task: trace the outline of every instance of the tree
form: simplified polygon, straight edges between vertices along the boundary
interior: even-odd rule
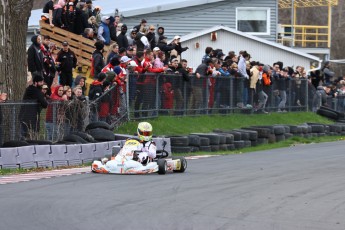
[[[22,98],[27,82],[27,67],[26,44],[26,37],[28,26],[28,22],[33,4],[33,0],[1,0],[0,3],[0,56],[0,80],[3,84],[3,91],[7,92],[9,100],[19,100]]]

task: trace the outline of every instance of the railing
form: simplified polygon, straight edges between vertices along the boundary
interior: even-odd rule
[[[300,25],[293,25],[294,32],[293,33],[291,25],[281,25],[283,32],[278,34],[278,42],[287,45],[291,45],[291,42],[293,47],[314,48],[330,48],[330,43],[329,26],[322,26]]]

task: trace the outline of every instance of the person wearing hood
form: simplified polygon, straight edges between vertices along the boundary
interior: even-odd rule
[[[103,52],[104,45],[103,42],[99,41],[98,40],[95,44],[95,48],[96,48],[92,55],[91,71],[91,75],[95,78],[97,77],[100,72],[101,72],[105,65],[104,61]]]
[[[146,35],[148,41],[150,45],[151,50],[153,50],[156,46],[157,42],[156,44],[155,35],[155,29],[154,25],[150,25],[149,28],[148,33]]]
[[[41,50],[41,36],[39,35],[33,35],[31,39],[32,43],[28,49],[27,53],[27,57],[28,67],[29,73],[30,71],[33,77],[34,74],[38,75],[41,75],[43,78],[43,67],[44,69],[43,62],[43,54]]]
[[[30,103],[24,103],[20,109],[19,115],[19,119],[21,124],[21,132],[22,138],[26,138],[35,137],[39,134],[40,126],[40,115],[42,108],[47,108],[48,103],[41,89],[43,85],[43,76],[38,73],[34,73],[32,77],[32,85],[29,85],[26,89],[23,96],[23,101],[32,102]]]
[[[108,26],[110,22],[110,17],[108,16],[103,16],[101,20],[101,23],[98,29],[97,38],[98,40],[103,41],[103,42],[105,45],[109,45],[110,43],[111,38],[110,37],[110,33],[109,26]]]
[[[110,16],[109,20],[110,20],[109,24],[110,38],[113,41],[117,42],[117,24],[114,17],[112,16]]]
[[[47,136],[48,140],[53,141],[57,140],[58,131],[57,122],[54,123],[54,120],[58,120],[58,117],[64,116],[64,111],[62,106],[56,102],[61,102],[65,99],[62,98],[64,90],[62,85],[58,85],[53,91],[51,96],[50,98],[50,102],[54,102],[56,103],[50,103],[47,108],[46,117],[46,126]]]
[[[159,41],[159,39],[160,36],[164,36],[164,27],[158,27],[157,30],[157,34],[155,36],[155,41],[157,45]]]
[[[82,89],[82,95],[85,95],[86,85],[86,77],[82,76],[83,75],[79,75],[75,78],[74,83],[74,88],[79,87]]]
[[[123,48],[127,49],[128,47],[128,40],[126,35],[127,31],[127,25],[125,24],[124,23],[121,27],[121,31],[117,38],[118,46],[119,44],[119,49]]]
[[[136,29],[131,29],[129,34],[127,35],[128,45],[130,47],[132,47],[136,45],[135,40],[136,35],[137,33]]]

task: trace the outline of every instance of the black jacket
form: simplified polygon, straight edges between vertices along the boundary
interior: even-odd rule
[[[92,55],[93,70],[94,76],[95,77],[97,78],[99,73],[101,72],[105,65],[103,55],[99,50],[95,50],[93,54]]]
[[[36,72],[42,72],[43,68],[43,56],[42,52],[40,48],[40,44],[37,43],[37,39],[38,35],[34,35],[31,39],[32,43],[28,50],[28,54],[27,58],[28,64],[28,69],[31,73]]]
[[[119,49],[123,47],[123,48],[127,49],[128,47],[128,40],[126,34],[121,32],[117,37],[117,41],[119,46]]]
[[[61,62],[59,71],[67,73],[72,73],[72,69],[75,68],[76,68],[77,60],[76,56],[72,50],[68,49],[68,51],[66,52],[62,50],[58,53],[57,57],[56,62]]]

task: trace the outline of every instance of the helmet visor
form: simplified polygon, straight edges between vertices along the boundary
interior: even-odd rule
[[[138,130],[139,134],[143,136],[152,136],[152,131],[144,131]]]

